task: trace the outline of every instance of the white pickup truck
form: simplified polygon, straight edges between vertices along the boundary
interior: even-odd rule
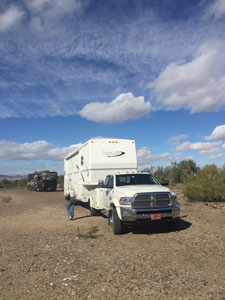
[[[163,219],[167,221],[169,226],[173,229],[178,229],[179,223],[180,205],[176,198],[176,194],[170,191],[170,189],[162,185],[149,173],[124,173],[126,174],[117,173],[115,174],[106,176],[105,182],[99,180],[99,187],[92,191],[90,205],[92,214],[97,214],[95,207],[101,207],[101,212],[108,217],[109,223],[112,226],[114,234],[118,234],[122,233],[126,224],[135,224],[139,222],[159,220]]]
[[[94,215],[100,212],[106,215],[109,219],[109,224],[112,226],[114,234],[121,234],[126,224],[136,224],[137,222],[150,221],[165,219],[171,227],[177,227],[179,222],[180,205],[176,199],[176,195],[166,187],[162,185],[149,173],[139,173],[138,171],[135,141],[133,140],[102,138],[98,138],[89,140],[78,149],[67,155],[64,160],[64,192],[70,187],[76,191],[78,201],[89,203],[91,214]]]

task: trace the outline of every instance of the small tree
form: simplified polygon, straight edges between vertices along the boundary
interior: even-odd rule
[[[198,170],[197,174],[193,175],[189,175],[184,179],[183,190],[186,197],[191,201],[225,201],[225,169],[220,169],[215,165],[207,165],[202,169]]]

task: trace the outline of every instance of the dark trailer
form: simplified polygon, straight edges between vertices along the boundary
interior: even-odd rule
[[[27,178],[28,184],[28,188],[29,190],[38,191],[54,191],[57,189],[58,173],[47,170],[43,171],[41,171],[35,172],[31,174],[28,174],[28,180]]]

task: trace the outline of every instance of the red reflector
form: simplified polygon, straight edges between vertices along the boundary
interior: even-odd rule
[[[159,214],[153,214],[150,216],[152,221],[155,220],[160,220],[161,219],[161,215]]]

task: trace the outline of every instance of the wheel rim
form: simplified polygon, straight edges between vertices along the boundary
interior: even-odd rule
[[[113,227],[114,224],[113,211],[109,219],[110,225],[111,226]]]

